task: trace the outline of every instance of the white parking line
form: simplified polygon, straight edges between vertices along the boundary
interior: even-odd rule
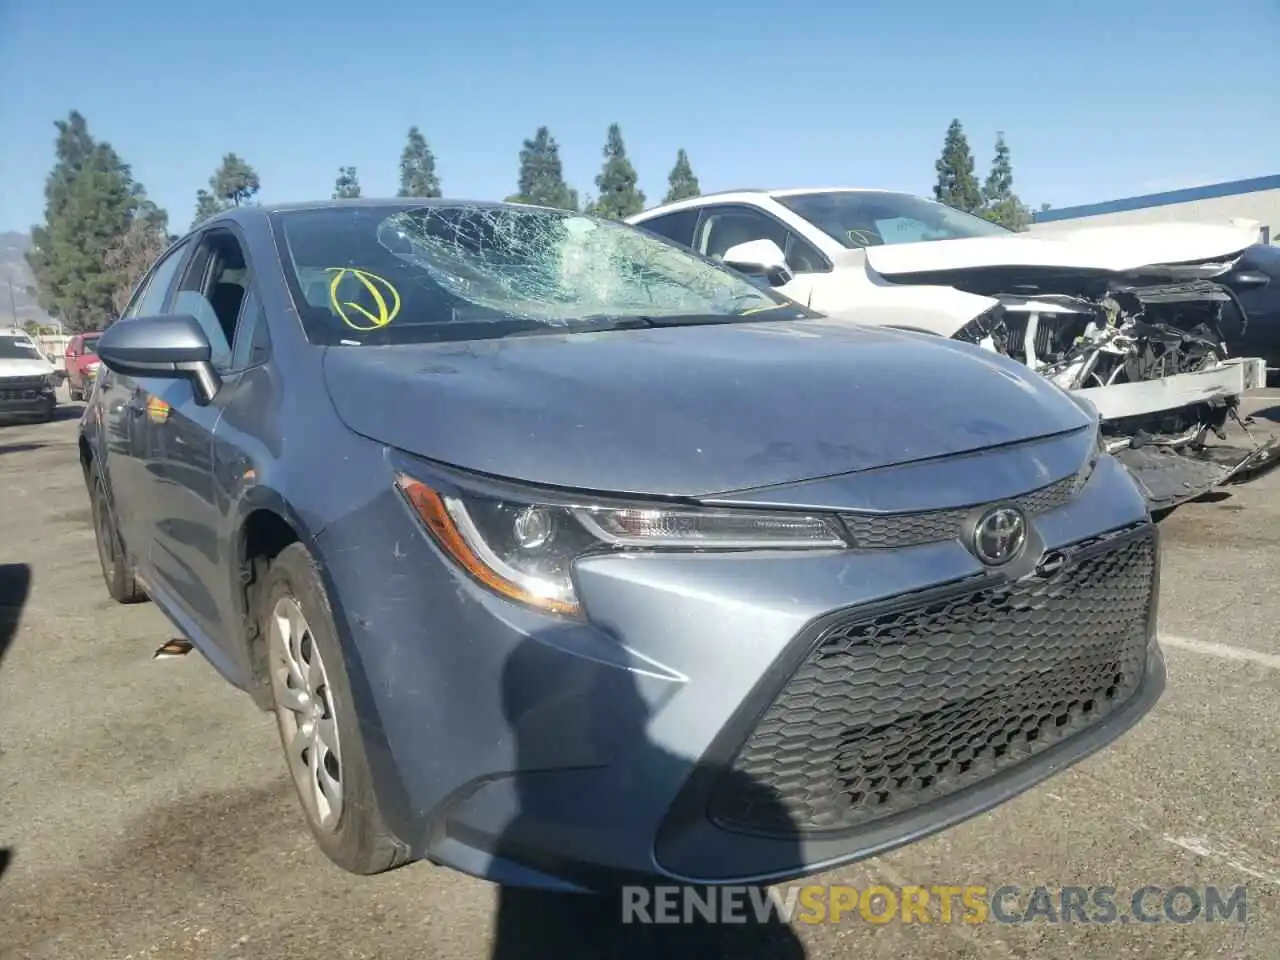
[[[1274,885],[1280,886],[1280,872],[1276,872],[1273,861],[1265,861],[1260,855],[1241,846],[1213,840],[1202,836],[1188,837],[1177,837],[1164,835],[1162,840],[1198,856],[1218,860],[1248,875]]]
[[[1159,639],[1162,646],[1174,648],[1236,661],[1254,663],[1273,669],[1280,670],[1280,655],[1269,654],[1251,649],[1161,633]]]

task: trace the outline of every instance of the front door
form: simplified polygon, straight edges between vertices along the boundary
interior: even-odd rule
[[[237,547],[227,528],[225,495],[215,463],[214,435],[224,410],[242,387],[242,370],[252,360],[248,350],[231,350],[241,332],[251,337],[259,316],[251,272],[242,241],[230,227],[216,226],[204,232],[180,282],[170,312],[195,316],[213,347],[213,364],[223,383],[212,403],[199,403],[192,383],[184,379],[159,382],[149,400],[146,422],[157,494],[154,506],[158,517],[150,547],[149,565],[159,584],[216,649],[203,651],[226,673],[240,676],[248,669],[234,595],[238,566]]]

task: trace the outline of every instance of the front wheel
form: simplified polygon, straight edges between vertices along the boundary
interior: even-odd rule
[[[330,860],[348,872],[365,875],[379,873],[407,862],[409,851],[386,827],[376,802],[369,768],[327,596],[313,560],[302,544],[293,544],[282,551],[269,567],[261,593],[258,613],[261,636],[265,638],[272,699],[283,749],[306,819],[319,847]]]

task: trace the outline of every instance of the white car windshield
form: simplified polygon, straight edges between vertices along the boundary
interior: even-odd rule
[[[38,360],[43,358],[33,342],[25,337],[5,336],[0,334],[0,359],[13,359]]]
[[[353,205],[281,212],[275,216],[288,278],[312,342],[355,345],[449,341],[547,333],[572,333],[643,320],[672,326],[681,320],[784,319],[804,314],[794,303],[756,286],[744,277],[634,227],[566,211],[498,204]]]
[[[844,246],[853,249],[881,245],[1009,235],[1014,232],[1000,225],[933,201],[907,194],[876,191],[826,191],[774,197],[777,201],[816,226]]]

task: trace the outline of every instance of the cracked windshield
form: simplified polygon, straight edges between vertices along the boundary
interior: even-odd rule
[[[562,333],[657,322],[669,326],[716,319],[727,321],[767,312],[782,319],[805,315],[796,305],[754,286],[745,278],[656,237],[596,217],[551,210],[445,203],[422,207],[373,206],[354,210],[298,211],[278,215],[290,263],[290,277],[304,300],[308,335],[318,342],[391,343],[471,339],[538,333]]]
[[[0,960],[1280,960],[1280,274],[1280,0],[810,3],[800,8],[679,2],[566,5],[276,0],[233,9],[133,0],[91,4],[0,1]]]

